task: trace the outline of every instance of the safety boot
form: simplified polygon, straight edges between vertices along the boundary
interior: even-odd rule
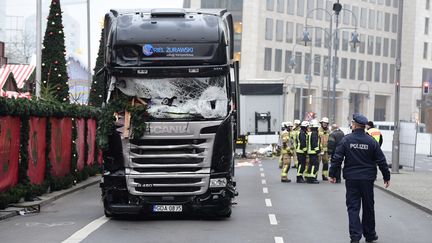
[[[297,178],[296,182],[299,183],[305,183],[304,178],[301,176],[297,176]]]
[[[323,175],[322,178],[323,181],[328,181],[328,177],[327,177]]]
[[[308,177],[307,179],[306,177],[306,182],[309,184],[319,184],[319,182],[316,178],[312,177]]]
[[[367,237],[366,242],[368,243],[372,243],[378,240],[378,235],[375,234],[375,236],[369,239]]]
[[[281,181],[282,182],[288,183],[292,181],[291,180],[287,178],[283,178],[282,176]]]

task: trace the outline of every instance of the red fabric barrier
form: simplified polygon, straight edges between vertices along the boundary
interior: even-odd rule
[[[78,154],[77,163],[77,168],[79,171],[83,170],[83,169],[85,165],[85,137],[85,119],[76,119],[77,134],[76,149]]]
[[[99,149],[98,152],[98,161],[99,165],[102,165],[103,161],[103,153],[101,149]]]
[[[72,122],[71,118],[62,118],[64,119],[51,118],[51,148],[49,156],[50,158],[52,168],[51,169],[51,174],[55,177],[63,177],[69,174],[71,165],[71,154],[72,132]]]
[[[5,117],[0,117],[0,192],[5,191],[18,183],[18,171],[20,139],[20,117],[15,117],[7,116]]]
[[[88,119],[87,122],[87,129],[88,133],[87,134],[88,154],[87,161],[87,165],[91,165],[95,162],[95,158],[96,148],[95,150],[96,142],[96,120],[92,119]]]
[[[29,121],[30,125],[29,132],[28,159],[29,157],[27,174],[29,177],[29,179],[32,184],[42,184],[45,178],[46,160],[46,118],[31,117]]]

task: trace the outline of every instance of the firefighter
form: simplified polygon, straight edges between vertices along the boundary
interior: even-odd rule
[[[320,122],[321,124],[320,128],[318,130],[320,138],[321,150],[321,151],[319,158],[319,162],[320,160],[323,165],[322,174],[322,178],[323,182],[328,180],[329,160],[328,145],[330,130],[329,132],[329,120],[327,117],[323,117]]]
[[[293,142],[294,142],[294,146],[296,146],[297,137],[299,133],[300,129],[300,124],[301,124],[300,120],[296,119],[295,118],[292,130],[291,135],[290,135]],[[296,156],[296,151],[294,151],[293,156],[294,166],[293,164],[292,168],[297,168],[298,163],[297,154]]]
[[[368,123],[366,125],[367,133],[371,136],[379,143],[380,147],[381,147],[383,142],[383,138],[382,134],[379,129],[375,128],[373,121],[368,121]]]
[[[307,129],[309,125],[309,121],[303,121],[300,125],[300,130],[297,136],[296,137],[296,153],[298,161],[297,172],[297,177],[296,182],[299,183],[305,183],[303,176],[304,170],[305,172],[306,159],[308,147],[308,136]]]
[[[290,128],[289,126],[290,122],[287,122],[288,128],[288,130],[285,130],[282,135],[282,141],[281,154],[280,158],[283,162],[283,166],[281,176],[281,182],[290,182],[292,181],[288,179],[288,172],[290,168],[291,162],[291,157],[293,156],[294,148],[293,142],[288,131]]]
[[[319,167],[318,154],[319,156],[321,150],[320,139],[318,129],[320,125],[318,121],[314,119],[314,120],[311,121],[310,126],[310,131],[308,137],[308,146],[307,153],[309,157],[309,161],[308,170],[306,174],[306,182],[312,184],[319,184],[318,180],[316,178],[318,171]]]
[[[281,125],[281,130],[279,134],[279,143],[277,151],[277,155],[279,155],[279,158],[278,163],[279,169],[282,169],[283,162],[282,159],[281,149],[283,144],[283,137],[289,136],[289,132],[287,130],[286,122],[282,122]]]

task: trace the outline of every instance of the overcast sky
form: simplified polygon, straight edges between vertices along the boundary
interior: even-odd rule
[[[150,8],[181,8],[183,4],[183,0],[90,0],[91,46],[91,51],[92,55],[91,59],[93,68],[98,50],[100,35],[101,22],[105,14],[111,9],[119,9]],[[79,22],[81,26],[81,38],[80,42],[83,55],[87,53],[87,14],[86,10],[87,4],[87,0],[60,0],[63,13],[66,13]],[[6,15],[24,16],[26,17],[36,13],[36,0],[6,0]],[[43,0],[44,4],[44,7],[48,12],[50,0]],[[46,21],[46,16],[42,16],[42,20]],[[84,56],[82,59],[86,61],[88,57]],[[67,35],[67,30],[64,31]]]

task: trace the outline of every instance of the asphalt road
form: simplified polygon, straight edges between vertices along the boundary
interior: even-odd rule
[[[236,171],[239,194],[231,218],[222,220],[210,220],[188,217],[119,220],[105,218],[100,200],[100,192],[98,186],[93,186],[60,199],[42,209],[42,213],[15,217],[0,222],[0,242],[113,242],[164,242],[201,242],[211,243],[230,242],[237,243],[250,242],[269,243],[273,242],[312,243],[326,242],[330,243],[349,242],[346,210],[344,198],[344,184],[333,185],[326,183],[315,185],[289,183],[281,184],[279,170],[274,160],[265,160],[260,163],[240,163]],[[432,242],[432,216],[421,211],[379,190],[375,190],[377,232],[380,238],[379,242],[404,243],[427,243]],[[294,179],[293,170],[289,176]]]

